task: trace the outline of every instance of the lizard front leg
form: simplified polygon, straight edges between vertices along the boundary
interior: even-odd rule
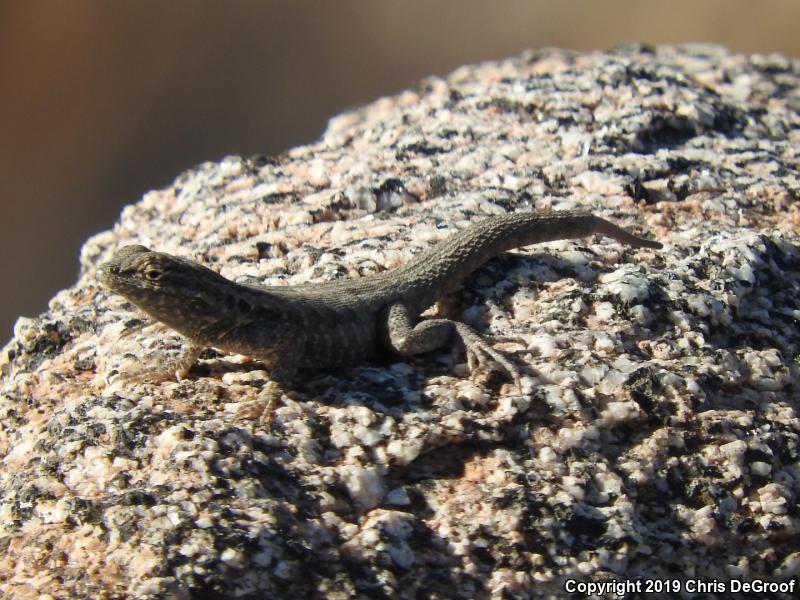
[[[153,383],[172,380],[180,381],[187,378],[189,371],[196,363],[199,356],[206,346],[196,344],[189,340],[184,340],[185,345],[176,356],[156,361],[149,361],[145,359],[138,359],[134,362],[124,363],[117,372],[122,379],[137,382],[149,382]]]
[[[247,401],[237,410],[238,418],[257,419],[263,423],[271,422],[284,392],[289,389],[296,376],[303,343],[302,336],[289,337],[283,336],[283,343],[277,344],[269,337],[274,328],[256,321],[231,333],[225,341],[227,350],[234,352],[245,354],[261,362],[266,366],[270,379],[261,390],[255,400]]]
[[[395,302],[385,310],[383,319],[384,335],[384,343],[395,352],[403,356],[407,356],[431,351],[445,346],[455,337],[459,338],[466,350],[469,369],[472,374],[482,366],[493,368],[489,363],[495,362],[506,374],[512,378],[516,387],[521,391],[520,373],[508,359],[489,345],[478,333],[464,323],[448,319],[430,319],[416,322],[416,316],[410,311],[408,306],[401,302]]]

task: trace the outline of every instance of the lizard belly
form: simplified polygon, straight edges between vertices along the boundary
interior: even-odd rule
[[[324,326],[306,332],[304,340],[298,340],[303,346],[302,353],[298,361],[298,366],[304,368],[318,368],[335,367],[358,364],[371,357],[375,353],[377,337],[374,319],[345,319],[328,323]]]

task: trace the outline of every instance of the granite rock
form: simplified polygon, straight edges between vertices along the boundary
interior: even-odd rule
[[[732,580],[795,584],[800,574],[800,332],[800,63],[780,56],[740,55],[712,46],[625,47],[606,53],[532,52],[504,61],[470,66],[332,119],[321,140],[274,157],[230,157],[198,166],[124,210],[114,229],[94,236],[82,247],[80,280],[54,297],[46,314],[19,320],[0,360],[0,593],[9,598],[416,598],[560,597],[575,583],[669,580],[688,599],[701,582],[712,597],[725,597]],[[279,285],[363,276],[396,266],[462,226],[489,215],[529,210],[584,208],[666,243],[663,251],[633,250],[602,238],[543,244],[503,255],[473,274],[456,299],[461,318],[485,333],[519,339],[501,344],[523,372],[523,396],[500,377],[469,379],[459,350],[403,359],[396,357],[337,371],[311,372],[288,394],[271,425],[238,414],[269,380],[257,362],[207,351],[186,380],[147,383],[128,377],[180,349],[178,336],[144,321],[132,306],[97,285],[96,267],[122,245],[137,243],[201,261],[236,281]]]

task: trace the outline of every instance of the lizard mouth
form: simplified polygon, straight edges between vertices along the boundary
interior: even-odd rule
[[[138,306],[156,293],[155,290],[148,290],[147,286],[136,280],[132,277],[126,276],[120,266],[112,262],[99,265],[97,273],[97,278],[103,287],[113,292],[121,295],[131,302]],[[162,298],[168,294],[162,293]]]

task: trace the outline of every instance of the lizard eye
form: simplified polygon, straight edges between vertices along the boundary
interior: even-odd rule
[[[147,280],[152,281],[156,281],[160,279],[163,275],[162,271],[158,269],[153,267],[148,267],[144,272],[144,276]]]

